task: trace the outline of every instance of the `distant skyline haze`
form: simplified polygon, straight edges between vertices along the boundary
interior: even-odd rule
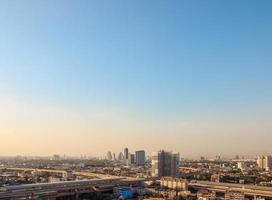
[[[146,1],[142,0],[132,1],[117,0],[112,1],[32,0],[25,1],[13,0],[1,0],[0,5],[0,133],[1,140],[0,155],[51,155],[55,154],[104,156],[109,150],[118,153],[126,147],[134,151],[143,149],[148,153],[162,149],[179,152],[182,157],[214,156],[219,154],[227,156],[244,155],[272,154],[271,142],[272,138],[272,32],[271,19],[272,1],[217,0],[174,0],[170,1],[156,0]]]

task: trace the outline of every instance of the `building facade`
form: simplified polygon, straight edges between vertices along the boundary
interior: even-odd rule
[[[107,160],[110,160],[110,162],[113,158],[111,152],[109,152],[111,151],[107,152]]]
[[[245,196],[243,192],[239,191],[231,190],[229,190],[225,192],[225,200],[245,200]]]
[[[118,156],[118,160],[121,161],[125,160],[124,159],[124,156],[122,152],[120,152]]]
[[[167,152],[163,150],[157,152],[152,155],[152,176],[156,177],[160,177],[169,176],[174,177],[178,176],[179,172],[179,153],[173,152]]]
[[[128,164],[130,165],[135,164],[135,155],[133,154],[129,154],[128,157]]]
[[[180,191],[188,191],[188,181],[185,179],[176,178],[168,177],[164,177],[160,179],[160,184],[162,187],[166,187],[172,189]]]
[[[135,154],[136,160],[135,158],[136,165],[143,166],[145,165],[145,151],[141,150],[140,151],[136,151]]]
[[[129,152],[128,148],[125,148],[124,151],[124,159],[127,160],[128,160]]]
[[[262,156],[258,156],[257,160],[257,164],[259,168],[267,171],[271,171],[272,169],[272,156],[266,156],[260,155]]]

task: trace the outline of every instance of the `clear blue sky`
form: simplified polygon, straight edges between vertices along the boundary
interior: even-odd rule
[[[31,111],[39,107],[52,107],[79,113],[92,107],[98,112],[128,113],[122,117],[132,116],[133,120],[143,121],[148,124],[139,132],[148,132],[149,120],[157,119],[161,122],[169,120],[193,120],[197,116],[200,121],[207,118],[211,121],[229,119],[233,116],[246,117],[245,126],[258,119],[271,119],[272,95],[272,11],[272,1],[268,0],[209,0],[205,1],[183,0],[170,1],[160,0],[142,1],[144,0],[124,1],[117,0],[107,1],[101,0],[93,1],[31,0],[27,1],[13,0],[1,0],[0,5],[0,95],[1,99],[12,99],[12,102],[23,104]],[[29,118],[29,125],[32,118],[41,117],[45,114],[38,111]],[[267,127],[263,132],[272,137],[271,127]],[[10,121],[20,121],[24,118],[9,116]],[[224,130],[229,124],[220,126],[218,133]],[[1,115],[3,119],[10,112],[7,105],[6,113]],[[21,132],[19,128],[13,131],[15,135]],[[91,133],[82,133],[78,134],[95,135],[95,131]],[[259,129],[255,127],[255,135],[259,134]],[[182,151],[177,144],[175,149]],[[257,124],[261,129],[264,124]],[[157,144],[153,146],[156,148],[161,144]],[[241,127],[236,130],[239,133]],[[7,127],[1,128],[6,131]],[[133,136],[128,134],[128,138]]]

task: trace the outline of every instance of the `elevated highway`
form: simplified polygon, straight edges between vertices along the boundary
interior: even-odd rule
[[[4,167],[0,168],[0,170],[6,170],[18,172],[25,172],[29,171],[34,172],[41,172],[45,173],[48,172],[46,173],[58,174],[62,176],[66,176],[67,174],[68,173],[64,170],[48,169],[31,168],[17,168],[11,167],[3,168]]]
[[[266,187],[251,185],[238,184],[222,183],[213,182],[205,181],[193,181],[188,184],[190,188],[191,187],[197,189],[206,189],[217,192],[224,192],[232,190],[244,193],[246,195],[255,197],[258,196],[263,197],[267,197],[272,198],[272,187]]]
[[[79,195],[83,193],[87,193],[97,191],[107,191],[111,190],[115,187],[137,185],[141,185],[144,180],[142,179],[137,179],[115,178],[105,178],[103,179],[80,180],[76,181],[65,181],[54,183],[46,183],[30,184],[26,184],[14,186],[5,186],[0,188],[0,199],[40,199],[44,197],[51,199],[54,199],[58,197],[71,196],[75,196],[75,199]]]
[[[105,174],[96,173],[88,172],[80,171],[76,171],[72,173],[75,174],[73,175],[80,176],[88,178],[92,178],[94,177],[103,179],[106,178],[126,178],[124,177],[111,175]]]
[[[19,172],[28,172],[26,171],[35,172],[57,174],[62,176],[63,177],[67,177],[68,172],[64,170],[52,169],[48,169],[30,168],[21,168],[9,167],[3,168],[3,166],[0,170],[5,170]],[[83,171],[73,171],[72,174],[78,176],[80,176],[88,178],[97,178],[101,179],[108,178],[125,178],[123,177],[110,175],[98,173],[95,173]]]

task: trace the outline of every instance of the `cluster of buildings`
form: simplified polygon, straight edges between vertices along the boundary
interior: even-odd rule
[[[107,160],[112,161],[119,161],[125,163],[127,165],[131,165],[144,166],[146,161],[146,157],[145,152],[144,150],[139,150],[134,153],[134,154],[129,152],[128,148],[124,148],[124,153],[120,152],[118,156],[118,158],[116,158],[115,153],[111,153],[110,150],[107,154]]]
[[[170,152],[162,150],[153,153],[151,157],[148,161],[151,162],[151,176],[156,177],[166,177],[164,176],[177,177],[179,174],[179,167],[180,157],[178,152]],[[129,148],[124,148],[124,153],[120,152],[117,160],[114,152],[113,154],[109,151],[107,154],[107,159],[111,161],[119,161],[124,163],[128,165],[145,166],[147,160],[145,155],[145,151],[143,150],[136,151],[135,154],[130,153],[128,149]]]
[[[183,159],[181,163],[180,154],[176,152],[161,150],[153,152],[151,156],[146,156],[145,150],[131,151],[126,147],[116,158],[115,153],[107,152],[107,159],[87,159],[84,157],[73,159],[69,157],[63,157],[56,154],[48,158],[23,158],[19,157],[0,160],[1,171],[0,181],[0,185],[12,185],[34,183],[52,183],[61,181],[72,180],[92,179],[110,177],[124,177],[134,179],[143,179],[146,185],[141,188],[119,188],[118,192],[124,196],[124,194],[138,194],[155,197],[159,197],[163,199],[171,199],[178,196],[184,199],[191,197],[195,199],[222,199],[245,199],[249,195],[241,190],[237,191],[235,187],[231,189],[228,185],[238,184],[248,186],[253,186],[272,187],[272,156],[261,155],[253,159],[249,158],[244,159],[237,156],[234,158],[230,159],[219,156],[209,160],[203,156],[196,160]],[[228,188],[223,192],[217,192],[204,185],[207,183],[212,185]],[[225,186],[221,184],[230,184]],[[257,198],[258,200],[264,198]]]

